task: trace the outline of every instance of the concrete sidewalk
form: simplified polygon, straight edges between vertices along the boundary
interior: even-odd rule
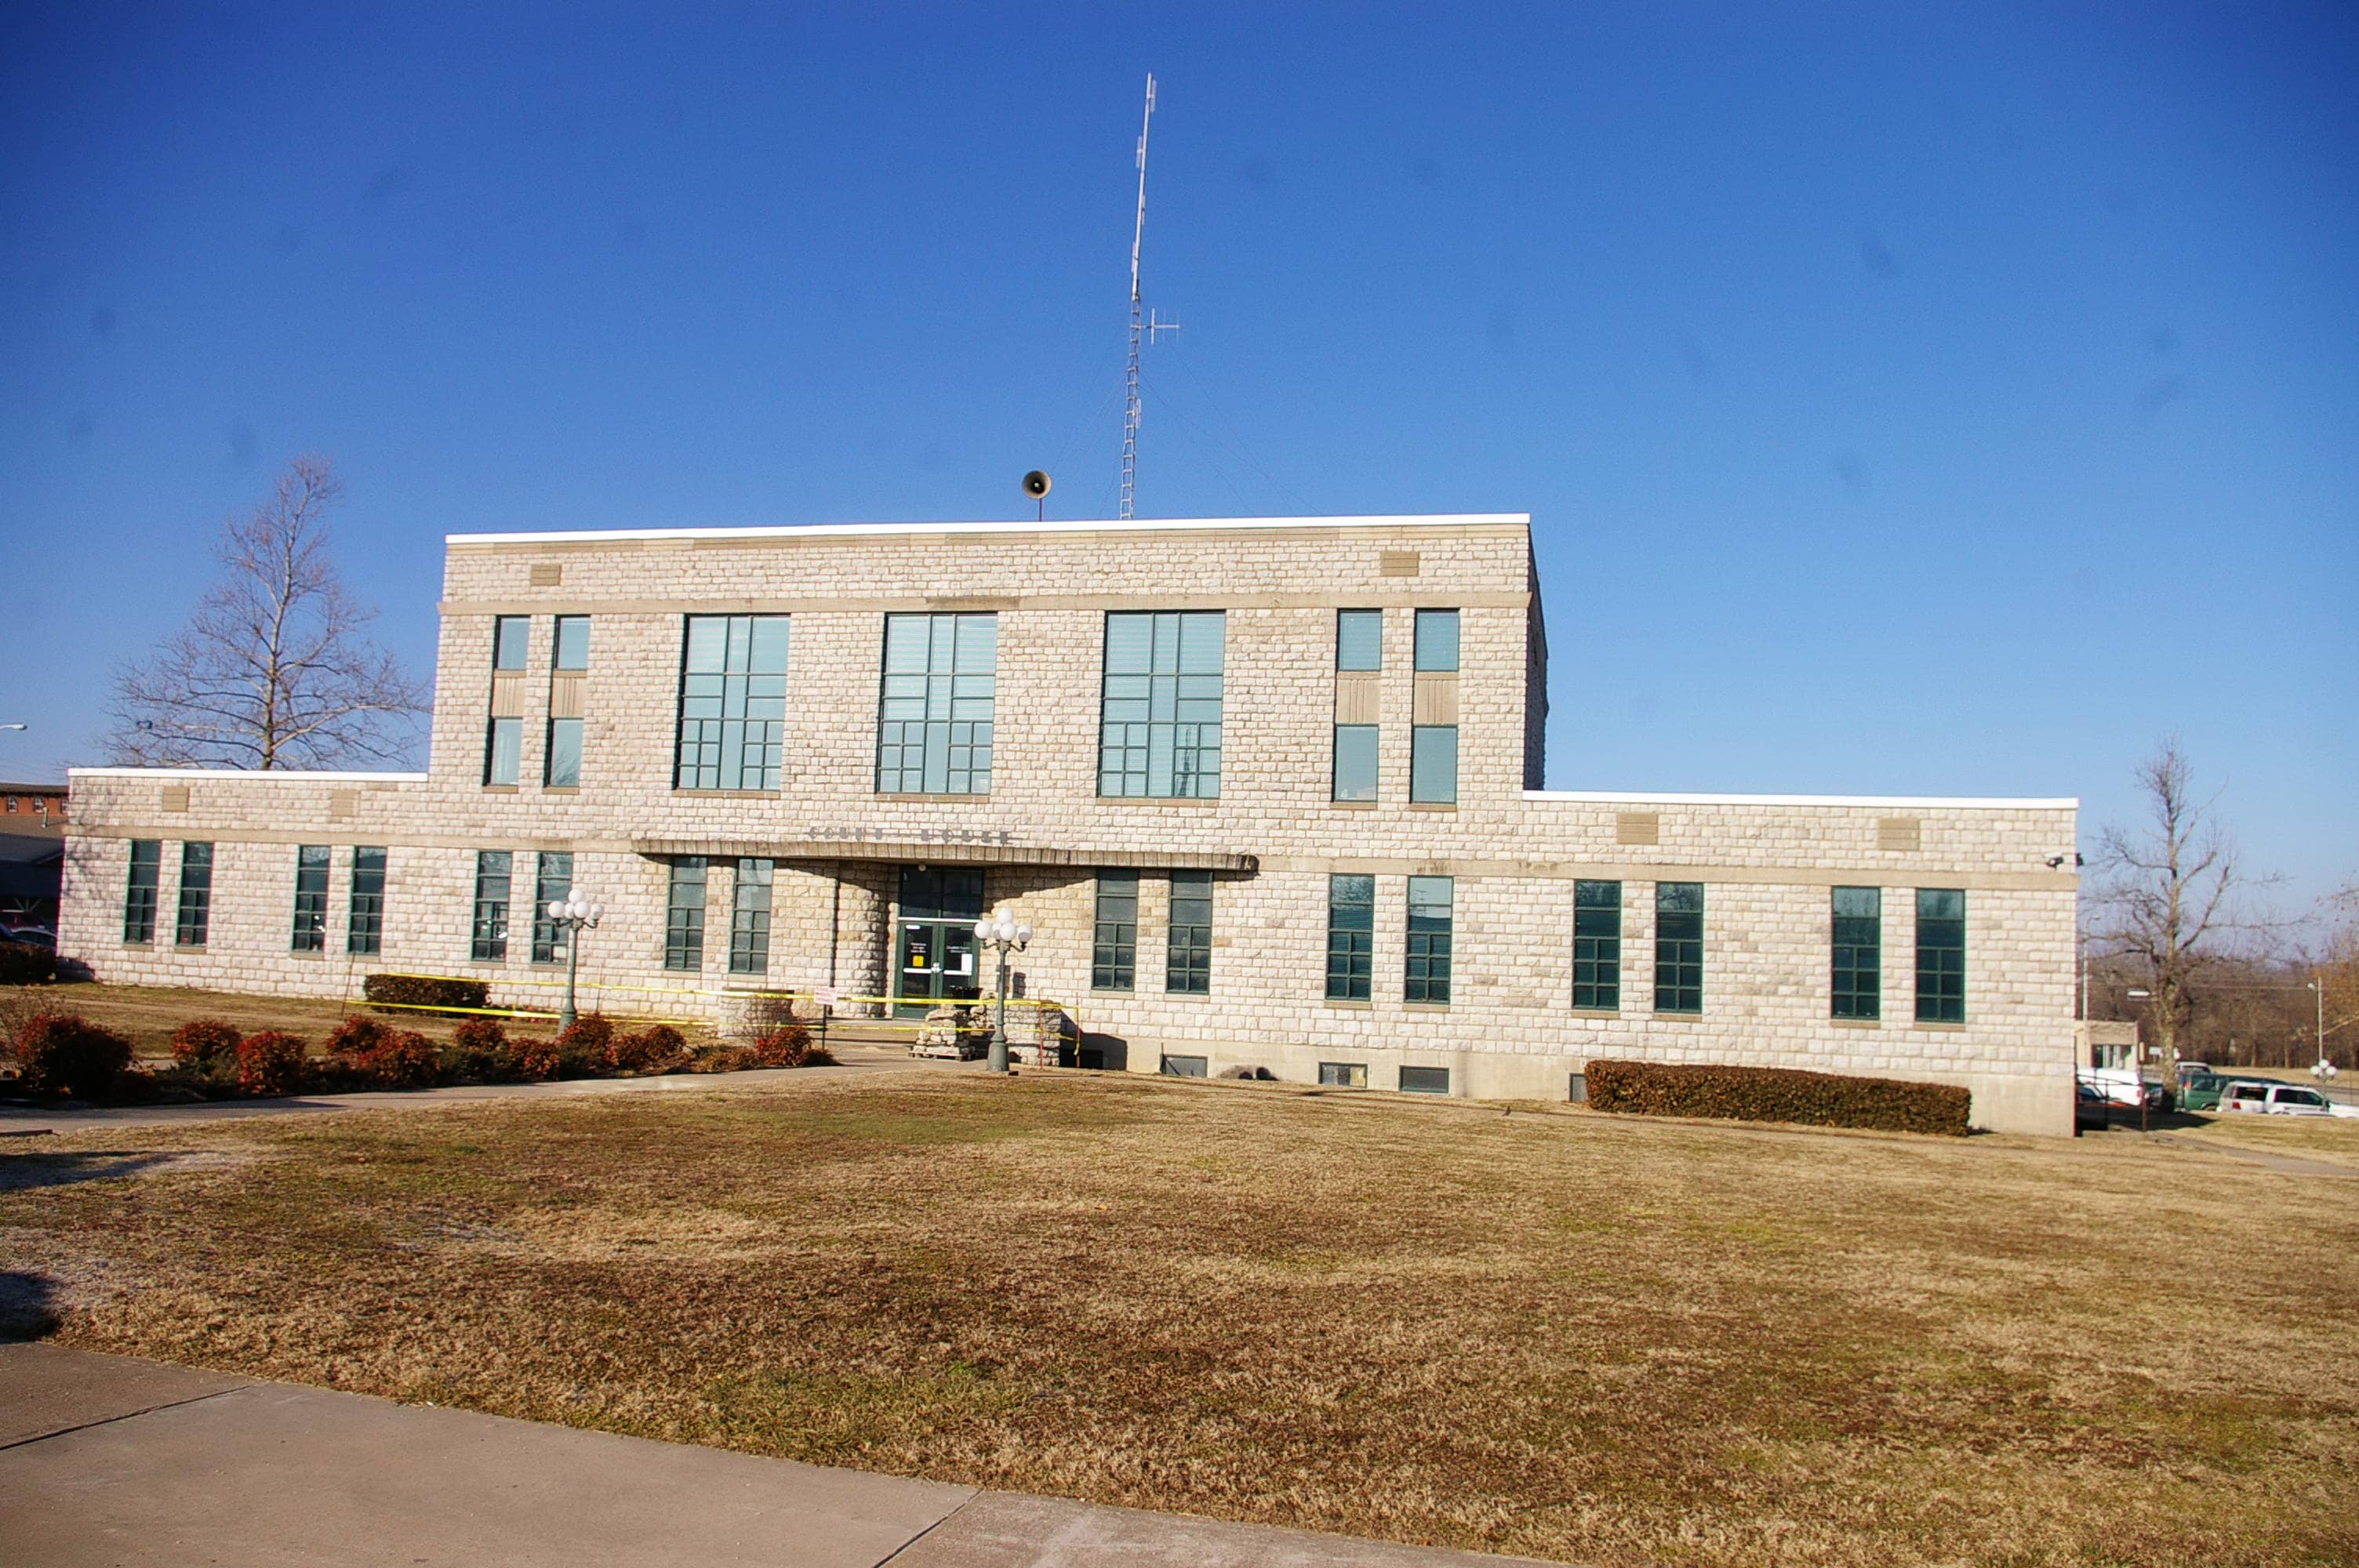
[[[657,1443],[33,1344],[0,1346],[0,1559],[58,1568],[179,1564],[479,1564],[532,1568],[601,1568],[625,1564],[769,1565],[773,1568],[1449,1568],[1519,1561],[1185,1518],[821,1467],[707,1448]]]

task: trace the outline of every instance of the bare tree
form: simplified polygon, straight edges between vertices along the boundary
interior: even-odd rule
[[[2180,741],[2167,737],[2134,774],[2147,818],[2136,829],[2109,825],[2100,838],[2098,915],[2092,934],[2103,953],[2126,960],[2149,993],[2147,1016],[2169,1087],[2175,1086],[2180,1041],[2191,1016],[2196,982],[2204,970],[2231,957],[2234,940],[2259,928],[2238,908],[2241,895],[2257,886],[2241,871],[2232,840],[2213,814],[2219,795],[2199,798]]]
[[[251,769],[306,768],[400,760],[410,751],[428,695],[365,631],[375,613],[347,596],[329,558],[326,514],[343,491],[327,459],[309,456],[296,459],[277,480],[271,495],[246,518],[226,521],[215,552],[223,571],[187,624],[142,663],[117,668],[111,714],[118,722],[110,742],[117,762],[151,765],[204,764]]]

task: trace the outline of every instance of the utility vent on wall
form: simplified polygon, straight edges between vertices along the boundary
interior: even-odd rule
[[[160,792],[160,810],[168,813],[186,813],[190,808],[190,788],[184,785],[163,786]]]
[[[1380,556],[1380,576],[1386,579],[1416,578],[1420,574],[1420,553],[1414,551],[1383,551]]]
[[[1915,851],[1920,848],[1921,838],[1919,818],[1884,817],[1876,820],[1877,847],[1880,850],[1896,851]]]
[[[1621,813],[1616,816],[1616,844],[1631,846],[1654,846],[1659,843],[1659,813]]]
[[[560,563],[533,563],[529,568],[528,580],[529,586],[538,588],[561,586],[563,566]]]

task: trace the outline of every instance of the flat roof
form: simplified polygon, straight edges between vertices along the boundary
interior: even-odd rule
[[[1708,805],[1951,809],[2079,809],[2078,798],[1981,797],[1924,797],[1904,796],[1663,793],[1635,791],[1525,791],[1522,797],[1527,801],[1636,805]]]
[[[174,778],[201,778],[230,777],[295,782],[332,780],[367,782],[421,782],[430,777],[426,772],[408,772],[259,769],[188,766],[93,766],[69,768],[69,776]]]
[[[1505,526],[1529,527],[1528,513],[1388,515],[1043,521],[821,524],[777,525],[571,530],[454,534],[445,535],[446,546],[609,541],[831,537],[956,535],[1182,532],[1251,529],[1378,529]]]

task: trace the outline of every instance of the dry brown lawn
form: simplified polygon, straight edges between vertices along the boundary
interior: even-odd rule
[[[193,989],[73,982],[9,991],[0,1000],[10,1012],[51,1011],[76,1013],[125,1035],[142,1056],[168,1056],[170,1034],[182,1022],[198,1017],[220,1018],[245,1033],[266,1029],[285,1030],[309,1039],[316,1048],[349,1012],[366,1010],[358,1000],[359,974],[353,978],[353,1000],[261,996]],[[378,1015],[396,1027],[416,1030],[439,1042],[448,1042],[458,1019],[404,1011]],[[538,1020],[507,1022],[512,1033],[552,1033],[554,1024]],[[592,993],[584,986],[582,1008],[589,1011]],[[551,1007],[560,993],[550,991]]]
[[[1001,1084],[955,1074],[888,1074],[674,1094],[516,1102],[5,1141],[0,1161],[0,1257],[54,1305],[61,1342],[650,1436],[1122,1504],[1607,1564],[2280,1564],[2359,1561],[2359,1178],[2297,1176],[2134,1138],[1938,1140],[1675,1123],[1288,1088],[1036,1073]]]

